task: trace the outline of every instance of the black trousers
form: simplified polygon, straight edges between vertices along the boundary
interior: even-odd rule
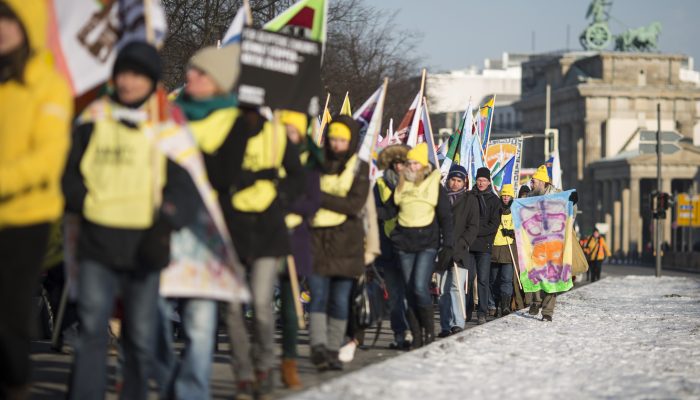
[[[600,279],[602,268],[602,260],[597,260],[593,261],[590,261],[590,264],[591,282],[594,282]]]
[[[40,269],[48,241],[50,224],[46,223],[28,226],[0,229],[0,386],[23,386],[29,382],[30,374],[30,366],[29,355],[34,313],[31,300],[37,290]]]

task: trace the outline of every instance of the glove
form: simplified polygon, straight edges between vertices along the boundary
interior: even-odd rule
[[[576,205],[578,201],[578,195],[576,191],[575,191],[570,194],[569,201],[570,201],[574,204],[572,205]]]
[[[502,228],[501,230],[501,234],[506,237],[514,238],[514,230]]]
[[[443,272],[450,268],[453,260],[453,247],[443,247],[438,254],[438,259],[435,268],[436,272]]]

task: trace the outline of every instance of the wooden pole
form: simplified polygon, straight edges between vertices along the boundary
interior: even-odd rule
[[[305,324],[303,310],[300,300],[300,293],[297,272],[293,256],[288,254],[287,259],[287,265],[292,292],[294,304],[295,311],[297,316],[297,320],[299,329],[305,329]]]
[[[516,261],[514,257],[510,243],[507,244],[508,247],[512,262],[514,270],[514,273],[518,282],[518,284],[521,290],[523,289],[519,274],[519,270],[517,266]],[[499,229],[504,229],[502,222],[499,226]],[[508,238],[506,236],[506,242],[508,242]]]
[[[244,0],[243,3],[244,8],[245,6],[246,18],[246,26],[252,26],[253,22],[253,18],[252,13],[249,2],[249,0]]]

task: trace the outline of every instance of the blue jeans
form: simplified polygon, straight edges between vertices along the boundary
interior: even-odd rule
[[[441,331],[446,332],[455,327],[464,328],[467,307],[466,302],[465,282],[466,283],[468,273],[471,276],[470,283],[473,279],[472,272],[462,268],[457,268],[458,279],[455,276],[455,268],[451,267],[442,274],[442,288],[441,295],[439,299],[440,319]]]
[[[184,338],[184,346],[179,363],[172,359],[171,370],[172,374],[166,382],[167,398],[180,399],[207,399],[211,397],[209,385],[212,367],[212,361],[216,337],[216,331],[218,319],[217,302],[213,300],[201,299],[182,299],[181,304],[181,319]],[[161,316],[164,320],[164,339],[168,340],[168,349],[172,355],[172,336],[170,318],[173,311],[168,303],[161,301]]]
[[[490,287],[491,293],[489,305],[490,308],[497,308],[498,301],[503,301],[503,299],[508,299],[509,303],[513,293],[513,265],[509,263],[508,264],[494,263],[491,265],[490,278]]]
[[[409,307],[416,310],[420,307],[428,307],[432,306],[432,300],[429,286],[434,267],[435,257],[437,253],[437,249],[427,249],[417,252],[410,252],[398,251],[403,277],[406,284],[406,295]]]
[[[310,313],[310,342],[311,346],[323,345],[329,349],[335,351],[339,349],[344,337],[350,312],[350,300],[352,288],[355,280],[353,278],[321,276],[313,273],[308,279],[309,288],[311,293],[311,298],[309,307]]]
[[[477,280],[479,304],[477,316],[486,316],[488,313],[488,309],[490,293],[491,254],[484,252],[469,252],[469,260],[476,265]]]
[[[381,267],[380,270],[385,280],[389,297],[387,306],[389,310],[391,328],[394,333],[396,340],[402,340],[404,336],[405,332],[408,328],[408,324],[406,320],[406,290],[402,272],[398,263]]]
[[[108,339],[108,322],[113,310],[116,297],[120,294],[123,302],[124,316],[122,331],[122,343],[125,355],[124,374],[124,385],[119,397],[123,399],[146,399],[154,344],[160,271],[139,272],[117,271],[95,261],[85,260],[80,263],[78,282],[78,313],[80,320],[80,332],[75,345],[75,351],[69,399],[104,399],[107,380],[107,367],[106,362]]]

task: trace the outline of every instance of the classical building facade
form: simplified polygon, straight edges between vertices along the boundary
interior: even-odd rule
[[[693,190],[697,193],[700,176],[700,108],[700,89],[697,73],[692,70],[692,60],[683,55],[666,54],[606,52],[572,52],[535,56],[522,65],[522,81],[521,100],[513,105],[520,116],[522,132],[542,133],[545,128],[545,112],[546,84],[551,85],[551,111],[550,126],[559,130],[559,146],[564,188],[578,188],[580,196],[578,224],[583,232],[590,232],[596,223],[609,228],[607,236],[614,253],[620,257],[638,257],[651,247],[651,217],[649,209],[649,193],[656,188],[656,156],[639,153],[640,131],[657,129],[657,104],[661,105],[660,122],[662,130],[676,131],[683,135],[680,152],[663,157],[663,190],[668,192]],[[523,153],[525,167],[535,167],[544,161],[544,139],[530,139],[525,141]],[[670,217],[664,224],[664,241],[671,242],[672,224]]]

